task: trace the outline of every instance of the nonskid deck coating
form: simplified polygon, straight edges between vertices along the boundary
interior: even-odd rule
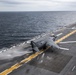
[[[33,65],[33,66],[45,69],[51,71],[58,73],[60,73],[64,67],[65,67],[72,57],[72,56],[67,55],[60,53],[57,51],[51,52],[50,49],[48,50],[44,53],[40,55],[36,58],[28,63],[29,65]],[[45,54],[43,58],[42,59],[43,54]]]

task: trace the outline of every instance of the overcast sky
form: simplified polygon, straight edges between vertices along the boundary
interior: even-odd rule
[[[76,11],[76,0],[0,0],[0,11]]]

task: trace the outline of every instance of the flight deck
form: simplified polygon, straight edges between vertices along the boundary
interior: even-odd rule
[[[71,25],[65,28],[63,28],[53,33],[58,36],[55,42],[57,44],[61,47],[67,48],[70,50],[61,50],[59,49],[51,51],[51,47],[48,47],[48,48],[44,50],[40,50],[40,52],[33,53],[27,54],[22,55],[24,56],[17,57],[10,61],[4,60],[0,61],[0,75],[76,75],[76,24],[72,24],[74,25]],[[51,33],[50,32],[50,35],[48,34],[50,37]]]

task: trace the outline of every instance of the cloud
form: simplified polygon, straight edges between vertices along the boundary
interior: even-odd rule
[[[76,2],[76,0],[53,0],[51,1],[60,2]]]
[[[14,1],[10,0],[0,0],[0,3],[5,4],[11,4],[9,5],[13,4],[11,5],[16,4],[28,4],[28,2],[19,1],[13,0]]]
[[[18,4],[20,2],[17,2],[9,0],[0,0],[0,3],[7,4]]]
[[[13,11],[49,11],[60,10],[58,11],[65,10],[74,10],[72,9],[76,10],[75,6],[76,8],[76,3],[75,5],[76,1],[74,0],[0,0],[0,11],[5,11],[3,10],[10,11],[8,10]]]

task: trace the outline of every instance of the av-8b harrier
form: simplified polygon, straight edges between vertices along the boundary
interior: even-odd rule
[[[42,49],[46,49],[47,47],[51,47],[51,51],[56,50],[54,49],[59,49],[68,50],[70,49],[59,47],[55,42],[55,41],[57,37],[58,36],[53,35],[53,36],[48,37],[44,39],[43,38],[41,39],[37,42],[31,41],[31,43],[30,43],[32,47],[32,50],[37,52],[41,50]]]

